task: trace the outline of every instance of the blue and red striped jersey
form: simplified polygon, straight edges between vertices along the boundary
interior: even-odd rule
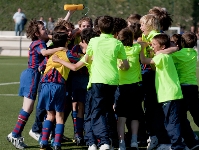
[[[41,82],[52,82],[61,84],[65,84],[66,81],[59,72],[59,71],[54,68],[53,68],[46,73],[43,76],[41,80]],[[66,54],[68,58],[71,63],[75,63],[79,61],[80,59],[81,58],[77,57],[77,55],[71,52],[73,51],[69,50],[66,52]]]
[[[28,68],[38,69],[39,66],[42,66],[43,61],[45,58],[46,57],[42,55],[41,52],[42,49],[47,49],[47,46],[45,42],[40,40],[35,40],[37,41],[33,41],[29,47],[29,51],[28,64]]]

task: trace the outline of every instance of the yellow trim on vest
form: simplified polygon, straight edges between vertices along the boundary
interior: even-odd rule
[[[54,68],[59,71],[59,72],[65,80],[67,80],[69,72],[70,72],[70,69],[59,63],[53,62],[52,60],[52,56],[50,56],[47,62],[46,67],[44,74],[46,74],[50,70]],[[66,54],[66,51],[57,51],[55,54],[61,59],[67,62],[70,62]]]

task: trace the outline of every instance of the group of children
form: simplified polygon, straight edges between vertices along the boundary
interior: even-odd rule
[[[155,7],[150,9],[147,15],[141,16],[137,14],[131,15],[125,20],[121,18],[113,17],[107,15],[97,17],[94,23],[94,28],[92,21],[89,17],[83,17],[79,22],[79,28],[75,30],[73,25],[69,22],[69,18],[74,11],[69,11],[65,18],[59,20],[52,34],[52,45],[47,48],[46,43],[49,39],[44,25],[41,21],[31,20],[27,28],[27,37],[33,41],[29,48],[29,54],[28,69],[22,72],[20,79],[19,95],[24,97],[23,105],[18,117],[18,120],[14,129],[7,137],[8,141],[12,143],[17,149],[23,149],[27,147],[21,134],[30,114],[32,112],[38,89],[38,100],[35,123],[29,134],[39,142],[40,146],[40,150],[46,150],[49,146],[48,141],[51,134],[51,146],[56,150],[60,150],[63,139],[64,125],[71,111],[74,127],[74,138],[77,145],[81,145],[85,142],[89,150],[96,150],[99,146],[99,150],[113,149],[118,146],[119,150],[126,150],[127,145],[138,150],[138,136],[146,136],[148,140],[147,150],[151,150],[155,148],[162,150],[171,150],[197,149],[199,146],[194,133],[187,118],[187,111],[189,110],[196,124],[199,125],[199,121],[197,117],[197,112],[199,108],[197,79],[196,74],[197,53],[193,48],[198,40],[194,33],[187,32],[178,37],[178,43],[172,42],[169,36],[163,32],[167,30],[171,26],[172,20],[169,13],[163,8],[159,7]],[[130,136],[125,135],[125,124]]]

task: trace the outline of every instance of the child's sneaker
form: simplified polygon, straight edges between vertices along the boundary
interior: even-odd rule
[[[19,137],[15,138],[12,136],[12,132],[7,136],[7,140],[13,144],[13,146],[19,149],[23,149],[27,147],[27,146],[24,142],[24,138],[23,137]]]
[[[132,142],[131,144],[131,148],[136,148],[138,150],[138,143],[136,142]]]
[[[48,146],[49,145],[40,144],[40,150],[47,150]]]
[[[155,150],[167,150],[171,149],[171,144],[160,144],[158,148]]]
[[[84,145],[84,141],[82,137],[77,136],[76,138],[75,136],[75,142],[77,146],[81,146]]]
[[[61,146],[56,145],[52,148],[55,150],[61,150]]]
[[[110,150],[110,145],[106,144],[102,144],[104,145],[101,145],[99,150]]]
[[[55,146],[54,145],[54,142],[55,138],[51,138],[51,147]]]
[[[88,150],[97,150],[97,146],[94,144],[90,146],[89,146]]]
[[[118,150],[126,150],[126,148],[125,143],[119,143],[119,147]]]
[[[158,144],[158,140],[156,136],[150,136],[148,140],[147,139],[148,147],[147,145],[147,150],[151,150],[155,148]]]
[[[39,141],[40,134],[32,131],[32,128],[29,132],[29,135],[37,141]]]

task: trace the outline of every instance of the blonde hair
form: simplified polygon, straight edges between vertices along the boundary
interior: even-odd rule
[[[142,18],[141,16],[140,23],[143,24],[141,23],[145,24],[148,30],[153,30],[160,31],[160,25],[159,20],[155,15],[151,14],[146,14],[148,15],[144,15]]]

